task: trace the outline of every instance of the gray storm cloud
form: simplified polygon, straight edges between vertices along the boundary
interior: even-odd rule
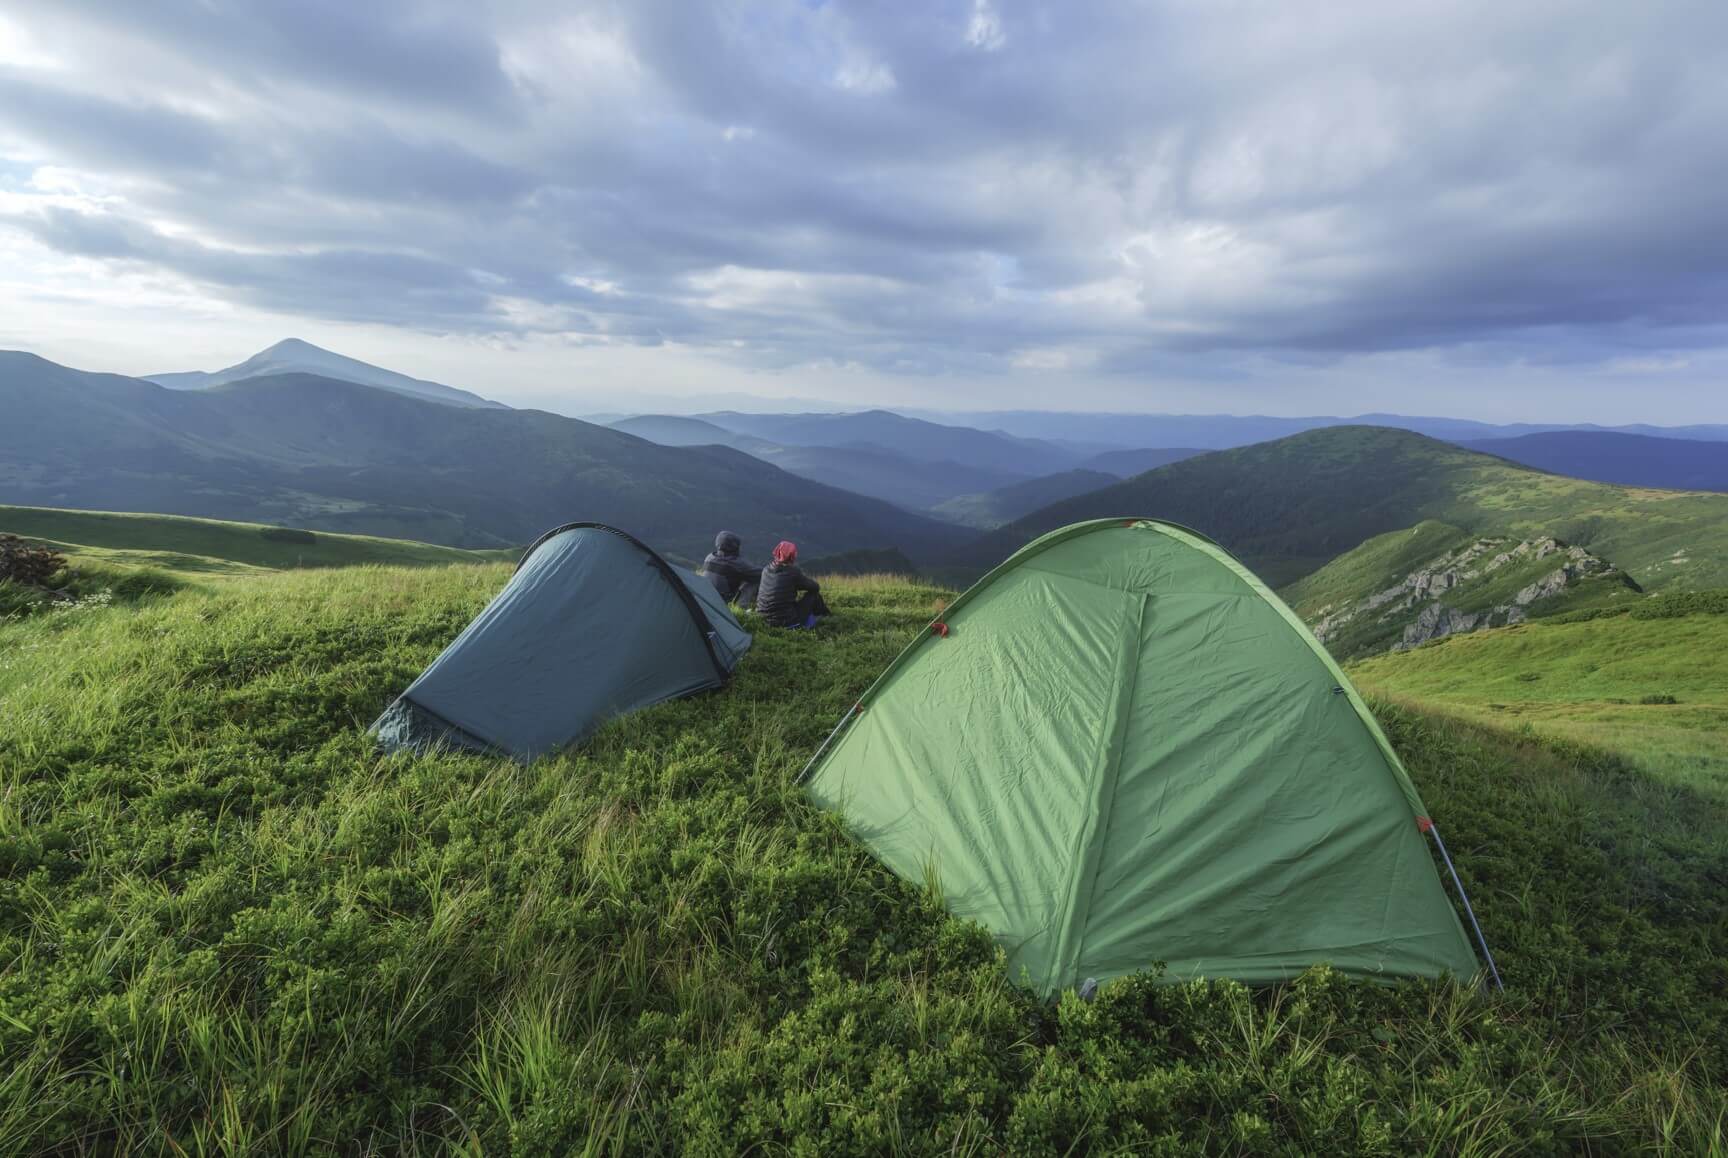
[[[828,360],[915,374],[1069,365],[1134,374],[1236,353],[1303,363],[1369,351],[1451,349],[1513,361],[1579,362],[1728,344],[1728,6],[1711,3],[1278,3],[1050,4],[987,0],[909,6],[781,3],[243,3],[238,0],[14,0],[3,13],[40,59],[0,64],[0,187],[17,189],[0,222],[58,253],[175,275],[217,296],[291,314],[475,334],[542,332],[633,343],[676,341],[769,367]],[[31,202],[27,175],[42,166],[69,174],[88,195],[76,205]]]

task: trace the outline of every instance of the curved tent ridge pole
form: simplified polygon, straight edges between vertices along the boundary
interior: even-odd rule
[[[855,716],[863,712],[861,699],[848,709],[804,767],[793,780],[794,785],[802,783],[835,738]]]
[[[673,571],[670,565],[652,548],[627,532],[606,524],[589,521],[578,521],[564,524],[545,532],[526,548],[516,565],[515,571],[519,571],[536,550],[552,538],[570,531],[585,529],[599,530],[623,539],[645,553],[649,560],[675,592],[690,614],[698,635],[722,685],[730,681],[732,673],[722,662],[715,648],[713,626],[689,590]]]
[[[1504,992],[1504,985],[1484,936],[1481,930],[1466,891],[1450,857],[1437,826],[1429,817],[1421,816],[1417,821],[1419,829],[1432,836],[1456,888],[1498,991]]]

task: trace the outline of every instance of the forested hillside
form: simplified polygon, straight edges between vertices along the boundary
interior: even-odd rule
[[[1245,448],[1199,456],[1042,509],[954,552],[953,560],[979,573],[1033,537],[1058,526],[1092,517],[1146,516],[1182,523],[1219,540],[1276,587],[1293,582],[1374,536],[1432,519],[1475,533],[1554,537],[1608,559],[1648,590],[1728,585],[1728,495],[1621,487],[1554,476],[1398,429],[1335,426]]]

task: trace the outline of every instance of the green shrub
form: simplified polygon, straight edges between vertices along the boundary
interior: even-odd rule
[[[1540,622],[1544,625],[1552,625],[1587,622],[1600,619],[1630,614],[1632,607],[1624,606],[1600,607],[1562,613],[1541,617]]]
[[[185,582],[170,573],[154,568],[108,566],[101,564],[80,563],[57,572],[43,588],[0,580],[0,621],[55,611],[89,610],[114,603],[133,604],[155,597],[168,595],[185,587]]]
[[[1628,612],[1634,619],[1654,619],[1675,618],[1696,614],[1722,615],[1728,613],[1728,590],[1718,590],[1677,592],[1657,595],[1632,606]]]

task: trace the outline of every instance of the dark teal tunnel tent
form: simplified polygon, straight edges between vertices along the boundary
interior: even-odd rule
[[[370,728],[384,748],[422,751],[439,746],[503,753],[523,762],[584,739],[607,720],[660,702],[724,685],[752,642],[710,584],[693,573],[673,565],[628,533],[600,524],[579,521],[550,530],[527,549],[505,588],[385,711]]]

